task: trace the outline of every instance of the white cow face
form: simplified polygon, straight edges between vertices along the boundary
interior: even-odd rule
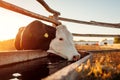
[[[69,60],[70,61],[74,60],[75,61],[79,59],[80,57],[80,55],[77,51],[74,45],[73,38],[72,34],[67,30],[66,26],[62,25],[60,25],[56,27],[56,37],[51,41],[49,50],[47,52],[55,53],[55,54],[60,56],[64,58]]]

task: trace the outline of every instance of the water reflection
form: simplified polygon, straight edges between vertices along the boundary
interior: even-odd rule
[[[12,76],[17,77],[23,76],[19,73],[13,73]]]
[[[38,59],[30,61],[17,64],[14,64],[7,66],[0,67],[0,80],[40,80],[40,79],[45,77],[49,75],[49,70],[47,66],[48,66],[47,62],[49,61],[45,58],[40,58],[42,59]]]
[[[23,80],[19,78],[22,76],[20,73],[13,73],[12,75],[14,78],[8,80]]]
[[[21,80],[23,79],[13,78],[11,79],[8,80]]]

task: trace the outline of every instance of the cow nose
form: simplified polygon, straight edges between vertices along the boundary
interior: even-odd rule
[[[74,55],[73,57],[73,61],[78,61],[80,58],[80,56],[78,55]]]

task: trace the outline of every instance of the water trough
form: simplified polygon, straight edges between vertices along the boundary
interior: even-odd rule
[[[69,62],[66,60],[59,60],[61,59],[57,60],[55,58],[55,61],[51,61],[47,56],[48,55],[45,51],[37,50],[27,50],[23,51],[22,50],[18,51],[10,51],[0,52],[0,79],[5,80],[11,80],[9,79],[14,78],[16,77],[12,76],[14,73],[18,73],[22,75],[19,77],[18,78],[22,80],[42,80],[40,79],[47,80],[69,80],[73,79],[73,80],[78,76],[76,70],[75,72],[75,68],[88,59],[91,58],[92,54],[90,54],[80,59],[79,61],[75,62]],[[52,60],[54,60],[53,58]]]

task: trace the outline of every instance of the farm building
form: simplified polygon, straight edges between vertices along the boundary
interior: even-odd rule
[[[102,40],[104,41],[100,41],[99,44],[100,45],[108,45],[106,44],[111,45],[112,45],[114,41],[112,40]]]

